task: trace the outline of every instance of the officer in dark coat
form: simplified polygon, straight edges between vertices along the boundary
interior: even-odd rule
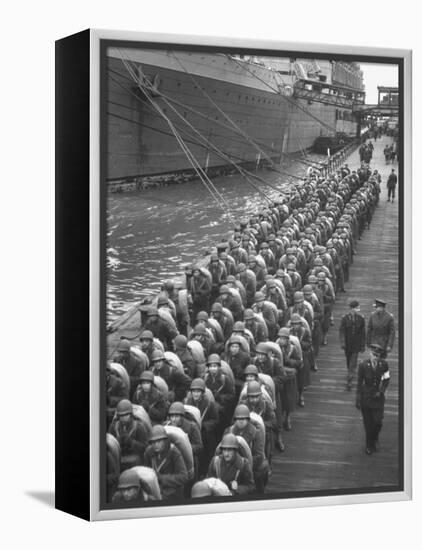
[[[341,347],[345,352],[347,368],[347,386],[349,390],[352,388],[353,377],[357,367],[358,354],[364,352],[365,348],[365,319],[359,312],[360,310],[359,303],[356,299],[349,302],[350,312],[343,316],[340,325],[339,332]]]
[[[388,365],[386,361],[381,358],[383,353],[383,348],[376,344],[372,344],[370,350],[370,358],[359,363],[357,382],[356,407],[361,410],[366,436],[366,453],[371,454],[378,449],[378,440],[381,429],[384,412],[385,396],[385,392],[389,384],[390,376]]]
[[[380,299],[376,299],[374,304],[375,310],[371,315],[369,319],[367,333],[367,346],[369,347],[373,344],[379,345],[387,354],[391,351],[393,347],[395,336],[395,324],[393,315],[386,310],[386,302]]]
[[[388,200],[389,203],[391,197],[391,202],[394,202],[395,194],[395,190],[397,183],[397,176],[393,168],[387,180]]]

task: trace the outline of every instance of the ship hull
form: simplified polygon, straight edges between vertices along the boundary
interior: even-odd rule
[[[195,162],[207,171],[237,163],[258,164],[269,158],[278,164],[285,153],[292,153],[310,148],[317,137],[343,131],[348,134],[356,134],[356,123],[339,117],[335,107],[299,99],[287,98],[279,92],[284,82],[278,74],[263,67],[244,66],[225,56],[206,54],[178,54],[174,56],[169,52],[142,52],[128,51],[123,57],[129,60],[130,71],[116,53],[107,57],[107,180],[112,181],[193,171]],[[175,135],[183,140],[183,144],[195,159],[192,164]],[[156,92],[143,88],[146,83],[155,85]],[[325,123],[317,124],[315,118]]]

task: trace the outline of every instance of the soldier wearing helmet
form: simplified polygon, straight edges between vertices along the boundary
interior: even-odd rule
[[[119,401],[129,398],[130,389],[116,370],[109,364],[106,365],[106,393],[107,415],[107,425],[109,425],[114,416],[116,407]]]
[[[184,368],[184,372],[188,377],[192,379],[197,376],[197,365],[191,352],[188,346],[188,340],[186,336],[179,334],[173,341],[175,353],[179,358]]]
[[[303,293],[305,301],[311,305],[313,309],[313,318],[312,341],[312,345],[314,353],[315,361],[315,368],[316,366],[316,360],[318,356],[321,340],[321,326],[323,315],[323,310],[317,294],[314,291],[312,285],[308,284],[303,287]]]
[[[274,407],[271,401],[264,399],[262,392],[261,385],[257,382],[252,381],[248,383],[246,393],[246,395],[241,399],[239,404],[245,404],[251,412],[253,412],[261,416],[265,426],[266,435],[265,440],[265,454],[270,464],[271,464],[273,445],[273,433],[276,427],[276,423]]]
[[[148,414],[153,425],[156,424],[162,423],[166,417],[168,405],[165,397],[161,391],[154,385],[154,375],[152,371],[145,371],[141,374],[139,384],[133,396],[132,401],[135,404],[141,405]]]
[[[195,325],[192,331],[189,336],[189,340],[195,340],[201,344],[204,351],[205,355],[208,355],[212,350],[215,343],[214,337],[212,331],[208,329],[202,317],[202,320]],[[201,317],[201,311],[197,314]]]
[[[296,291],[293,296],[293,306],[290,307],[286,315],[286,320],[290,320],[293,314],[297,314],[304,318],[306,321],[310,330],[312,330],[313,326],[313,322],[314,314],[312,306],[309,302],[305,301],[304,293],[301,291]]]
[[[229,338],[232,332],[233,324],[234,322],[232,313],[228,310],[222,306],[221,302],[215,302],[211,308],[210,318],[216,320],[219,324],[223,332],[223,339],[226,340]]]
[[[141,488],[141,482],[139,477],[135,470],[129,469],[131,470],[126,470],[120,474],[117,486],[117,489],[113,496],[112,501],[113,504],[127,504],[143,506],[145,501],[143,492]]]
[[[264,286],[265,282],[265,277],[268,272],[265,266],[261,265],[257,260],[257,256],[254,254],[250,254],[248,260],[249,271],[250,270],[255,274],[256,280],[256,290],[260,290]]]
[[[151,357],[153,352],[157,347],[154,341],[153,333],[149,330],[143,330],[141,333],[139,338],[141,350],[147,355],[150,365],[151,363]]]
[[[291,431],[291,414],[294,410],[297,399],[297,374],[303,367],[303,361],[301,349],[295,346],[290,339],[290,328],[284,327],[278,331],[278,338],[276,342],[280,347],[283,355],[284,368],[286,372],[286,378],[284,381],[282,393],[282,409],[285,416],[284,427],[287,431]]]
[[[317,287],[322,296],[323,305],[323,309],[322,332],[322,345],[327,345],[327,336],[331,320],[332,312],[335,300],[335,295],[334,291],[332,287],[329,283],[324,272],[320,271],[317,276]]]
[[[130,388],[129,390],[131,396],[135,390],[139,380],[139,377],[148,365],[142,361],[129,351],[131,346],[129,339],[121,339],[118,344],[117,349],[117,353],[113,359],[113,361],[122,365],[126,370],[130,379]]]
[[[232,413],[235,396],[234,386],[229,376],[223,373],[221,367],[221,358],[216,354],[211,354],[207,360],[207,371],[205,377],[205,381],[206,387],[212,392],[218,410],[219,422],[217,432],[220,436],[222,431],[229,421]]]
[[[302,407],[304,406],[304,397],[303,393],[305,388],[310,385],[310,377],[311,363],[313,359],[312,348],[312,337],[308,326],[306,326],[306,322],[299,314],[295,313],[291,315],[290,324],[290,334],[298,338],[301,348],[303,361],[302,366],[297,372],[298,405]]]
[[[277,307],[270,301],[266,300],[265,295],[261,292],[257,292],[255,296],[255,302],[252,307],[252,309],[255,313],[260,314],[263,318],[266,324],[268,332],[268,337],[270,340],[274,340],[277,332],[278,326],[278,314]]]
[[[215,455],[209,466],[207,477],[212,477],[217,478],[225,483],[233,495],[246,495],[251,493],[254,489],[254,484],[252,470],[251,466],[246,458],[241,457],[239,453],[239,444],[235,435],[230,433],[223,436],[220,446],[220,453]]]
[[[234,321],[242,320],[243,311],[243,307],[241,298],[239,292],[229,288],[227,285],[221,285],[219,292],[219,296],[216,300],[217,303],[221,303],[222,307],[230,310],[233,316]]]
[[[256,275],[252,270],[247,268],[246,263],[248,262],[242,263],[244,262],[238,264],[237,268],[238,278],[242,284],[245,289],[246,295],[246,307],[250,307],[252,305],[257,287]]]
[[[183,403],[179,402],[175,402],[170,405],[168,412],[168,420],[167,424],[182,429],[187,435],[192,448],[195,464],[195,472],[198,473],[199,463],[199,459],[203,450],[203,443],[200,428],[196,422],[187,418],[185,409]]]
[[[121,453],[120,471],[122,471],[132,467],[143,463],[143,456],[148,440],[148,434],[147,429],[141,421],[135,418],[133,414],[132,404],[128,399],[123,399],[117,404],[116,411],[116,415],[108,431],[116,438],[120,445]]]
[[[237,436],[241,436],[247,443],[251,451],[253,462],[252,467],[255,483],[255,487],[258,494],[263,494],[265,491],[265,487],[268,481],[269,465],[265,455],[265,433],[259,425],[254,423],[251,419],[250,412],[247,406],[243,404],[239,404],[236,408],[233,415],[233,425],[228,428],[226,433],[231,433]]]
[[[179,371],[169,363],[164,354],[161,350],[156,350],[152,353],[151,362],[151,370],[154,375],[163,378],[167,384],[169,391],[168,400],[169,402],[178,401],[182,401],[186,395],[191,381],[190,377],[184,373]]]
[[[268,330],[266,326],[265,322],[260,322],[260,317],[254,315],[256,315],[252,309],[246,309],[244,312],[244,319],[245,327],[252,335],[255,344],[269,340],[268,339]]]
[[[224,284],[227,278],[227,270],[223,262],[219,258],[217,253],[211,253],[209,262],[206,267],[211,275],[211,301],[215,301],[219,294],[219,289],[222,284]]]
[[[204,273],[201,270],[198,266],[194,266],[192,272],[192,276],[187,287],[192,298],[192,314],[195,319],[198,312],[204,310],[208,312],[212,287],[210,278]]]
[[[162,343],[166,350],[173,350],[172,343],[173,339],[177,336],[178,330],[172,325],[160,316],[159,312],[156,308],[152,307],[147,311],[147,320],[143,328],[145,330],[151,331],[154,337],[158,338]]]
[[[156,473],[163,500],[170,500],[182,498],[184,494],[184,488],[188,481],[188,474],[184,460],[181,453],[175,445],[171,443],[164,427],[160,425],[153,426],[149,440],[149,445],[145,453],[145,465],[153,469]]]
[[[235,388],[236,398],[238,398],[241,388],[243,385],[243,371],[250,362],[250,354],[245,350],[241,348],[242,344],[242,340],[237,335],[233,335],[228,339],[225,353],[223,354],[223,358],[229,365],[233,372],[235,379]]]

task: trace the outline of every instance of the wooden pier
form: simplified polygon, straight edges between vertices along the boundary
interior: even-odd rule
[[[365,230],[357,245],[357,251],[346,288],[347,293],[338,295],[334,309],[334,326],[330,327],[327,346],[321,348],[318,360],[318,371],[312,374],[312,383],[305,392],[305,407],[296,409],[292,417],[292,431],[284,433],[285,453],[274,452],[272,474],[266,493],[346,490],[373,487],[399,486],[399,432],[398,365],[399,228],[398,199],[397,195],[394,203],[387,202],[386,182],[392,167],[398,172],[397,164],[386,166],[383,154],[384,145],[391,142],[391,138],[383,137],[376,142],[371,168],[379,171],[382,177],[380,202],[376,210],[369,230]],[[348,303],[351,298],[359,300],[362,313],[368,321],[375,296],[387,301],[387,309],[394,315],[396,323],[396,339],[393,350],[388,358],[391,374],[390,386],[387,391],[384,424],[380,439],[380,451],[369,456],[365,454],[364,431],[360,412],[355,408],[356,379],[352,391],[346,389],[346,365],[344,353],[340,348],[338,331],[342,315],[348,311]],[[357,150],[347,161],[351,169],[359,168],[359,156]]]

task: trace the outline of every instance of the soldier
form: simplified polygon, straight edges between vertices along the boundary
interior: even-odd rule
[[[310,383],[310,374],[311,362],[313,357],[312,352],[312,338],[310,330],[303,322],[303,318],[301,318],[299,314],[294,313],[291,318],[290,323],[291,324],[290,335],[296,336],[299,340],[302,352],[303,363],[301,368],[297,371],[298,406],[303,407],[305,406],[303,391]]]
[[[365,319],[359,312],[360,310],[359,303],[356,299],[349,302],[350,312],[342,317],[339,331],[341,347],[345,351],[347,370],[347,388],[351,391],[354,373],[356,372],[358,358],[358,354],[364,352],[365,348],[365,340],[366,336],[365,327]]]
[[[152,429],[151,435],[149,439],[150,444],[145,452],[145,465],[153,469],[156,473],[163,500],[171,500],[183,497],[184,487],[188,480],[188,474],[184,460],[180,452],[175,445],[171,443],[166,432],[164,427],[160,425],[156,425]]]
[[[227,340],[231,336],[234,321],[233,316],[230,311],[223,307],[221,303],[216,302],[211,306],[211,311],[210,318],[217,320],[221,327],[223,331],[224,340]]]
[[[185,397],[190,384],[191,380],[187,375],[182,372],[180,372],[176,369],[167,361],[163,352],[159,350],[155,350],[152,355],[151,362],[151,370],[155,376],[159,376],[164,379],[167,384],[169,391],[168,400],[169,402],[178,401],[182,401]]]
[[[192,276],[189,281],[189,285],[187,287],[192,297],[193,306],[192,307],[193,311],[192,312],[193,317],[196,318],[197,313],[203,310],[208,311],[211,292],[212,287],[211,282],[206,275],[202,273],[199,267],[195,266],[192,271]]]
[[[140,377],[140,382],[134,394],[132,401],[135,404],[141,405],[148,414],[153,425],[156,424],[162,423],[166,417],[168,405],[163,393],[154,386],[154,375],[152,371],[144,371]]]
[[[241,299],[239,294],[236,295],[227,285],[222,285],[219,291],[220,295],[216,301],[222,304],[223,308],[226,308],[230,310],[233,316],[234,321],[242,320],[243,312],[243,308]]]
[[[112,498],[112,503],[121,505],[127,503],[133,505],[143,506],[145,501],[141,487],[140,479],[136,472],[132,470],[126,470],[120,474],[118,482],[117,489]]]
[[[223,262],[218,257],[217,253],[212,253],[210,257],[210,261],[206,267],[211,274],[211,301],[213,301],[218,297],[219,291],[220,286],[226,281],[227,277],[227,271],[225,266]]]
[[[367,346],[369,347],[373,344],[377,344],[382,347],[385,353],[390,353],[393,347],[395,336],[395,327],[394,318],[392,314],[386,310],[386,301],[379,299],[375,299],[374,306],[375,310],[371,315],[368,322],[367,337]]]
[[[278,327],[278,316],[277,307],[271,302],[265,299],[265,295],[259,291],[255,295],[255,302],[252,307],[252,310],[256,313],[261,314],[266,324],[268,331],[268,335],[270,340],[274,341],[277,333]]]
[[[208,468],[208,477],[214,477],[219,479],[225,483],[233,495],[246,495],[251,493],[254,489],[254,484],[252,470],[251,466],[246,458],[239,456],[239,444],[235,434],[226,434],[223,438],[220,444],[221,454],[214,456]]]
[[[260,342],[264,342],[268,340],[268,330],[264,321],[262,323],[255,317],[256,315],[252,309],[246,309],[244,312],[244,318],[245,328],[251,332],[254,339],[255,344],[258,344]]]
[[[197,365],[191,352],[188,347],[188,338],[184,335],[180,334],[174,339],[173,343],[176,355],[178,356],[183,366],[184,371],[187,376],[192,379],[197,377]]]
[[[390,202],[390,198],[391,198],[391,202],[394,202],[395,194],[395,190],[397,183],[397,176],[394,170],[393,168],[388,178],[387,183],[388,197],[387,201]]]
[[[247,269],[246,264],[244,263],[239,263],[237,269],[239,281],[243,284],[246,292],[246,306],[249,307],[252,305],[256,291],[257,286],[255,273],[251,269]]]
[[[383,352],[383,348],[377,344],[372,344],[370,348],[370,358],[359,363],[357,383],[356,406],[361,411],[363,420],[366,438],[366,453],[369,455],[378,450],[378,440],[381,429],[384,412],[385,396],[385,392],[389,384],[390,376],[388,365],[386,361],[381,358]]]
[[[227,433],[231,433],[237,436],[241,436],[247,443],[251,451],[253,462],[252,467],[255,483],[256,490],[259,495],[265,493],[265,487],[268,481],[269,466],[265,456],[265,432],[251,421],[250,411],[246,405],[241,404],[236,407],[233,417],[234,424],[228,428]]]
[[[235,378],[235,389],[236,397],[237,399],[243,385],[243,371],[250,362],[250,354],[245,350],[241,349],[242,341],[238,336],[234,335],[227,341],[228,348],[222,358],[228,363],[232,370]]]
[[[293,411],[296,403],[297,385],[298,372],[303,368],[303,360],[300,349],[293,345],[290,336],[290,328],[284,327],[279,330],[278,335],[279,337],[276,343],[280,346],[283,356],[283,365],[289,376],[286,376],[286,380],[284,381],[282,393],[282,408],[285,415],[284,425],[285,431],[290,431],[292,426],[291,423],[291,414]]]
[[[125,367],[130,379],[130,395],[132,395],[135,390],[139,380],[139,378],[145,367],[142,363],[138,358],[131,354],[130,349],[130,342],[126,339],[122,339],[119,343],[117,349],[118,354],[114,357],[113,361],[120,364]]]
[[[141,333],[139,338],[141,350],[147,355],[150,365],[151,363],[152,353],[157,349],[154,343],[154,338],[153,333],[149,330],[143,330]]]
[[[142,422],[135,418],[133,414],[132,404],[128,399],[123,399],[118,404],[116,408],[116,418],[114,419],[109,431],[119,442],[121,451],[120,468],[121,472],[134,466],[142,464],[144,452],[147,445],[148,439],[147,431]]]
[[[107,414],[107,425],[109,425],[114,416],[117,404],[123,399],[129,399],[129,389],[117,372],[116,373],[108,363],[106,369],[106,392]]]
[[[223,373],[221,369],[221,358],[216,354],[211,354],[207,360],[207,371],[205,377],[205,383],[207,388],[209,388],[213,395],[217,406],[219,418],[219,425],[222,431],[229,421],[233,410],[233,405],[235,397],[235,392],[233,384],[228,376]]]
[[[166,321],[160,317],[157,308],[150,308],[147,313],[147,321],[144,326],[144,330],[148,330],[152,332],[153,336],[157,338],[161,341],[164,346],[165,350],[172,350],[173,346],[172,342],[174,338],[178,335],[178,331]]]

